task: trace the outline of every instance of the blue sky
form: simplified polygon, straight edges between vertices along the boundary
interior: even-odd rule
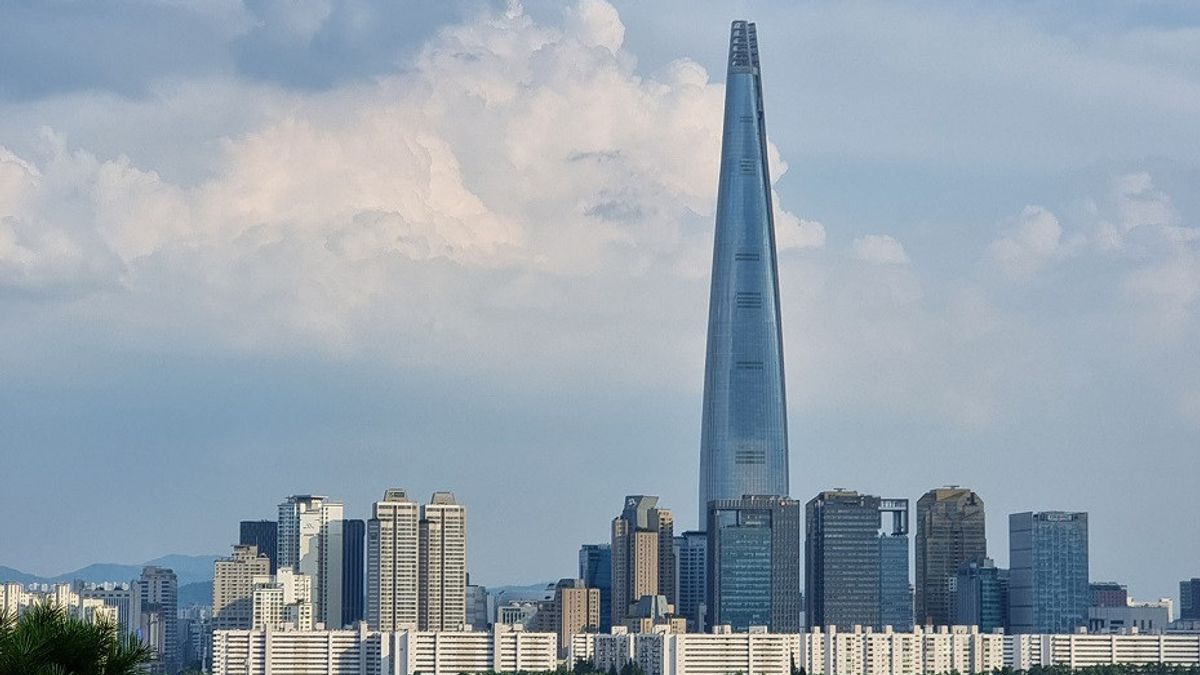
[[[268,517],[286,494],[312,492],[341,497],[356,518],[389,486],[454,491],[470,510],[470,570],[479,583],[527,582],[572,575],[579,543],[603,540],[624,494],[653,493],[689,523],[696,490],[705,315],[728,21],[743,17],[758,21],[776,186],[794,497],[837,486],[913,500],[942,483],[973,486],[987,502],[991,553],[1006,563],[1008,512],[1076,508],[1091,512],[1092,578],[1124,581],[1139,599],[1177,594],[1177,580],[1200,574],[1200,522],[1193,503],[1200,466],[1200,75],[1200,10],[1190,3],[925,3],[576,3],[204,2],[145,2],[4,4],[0,9],[0,471],[5,524],[0,563],[49,574],[98,560],[132,562],[164,554],[226,551],[240,518]]]

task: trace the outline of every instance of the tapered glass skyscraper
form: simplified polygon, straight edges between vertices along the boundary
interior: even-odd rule
[[[700,469],[699,523],[706,523],[708,502],[741,498],[745,495],[789,495],[785,393],[775,240],[756,30],[755,24],[736,20],[732,25],[726,91],[707,340]]]

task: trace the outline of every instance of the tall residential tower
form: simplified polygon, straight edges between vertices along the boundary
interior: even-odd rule
[[[699,523],[706,523],[708,503],[713,500],[735,500],[747,495],[789,495],[785,393],[775,240],[756,27],[753,23],[734,21],[731,28],[711,286],[704,389],[700,471]]]

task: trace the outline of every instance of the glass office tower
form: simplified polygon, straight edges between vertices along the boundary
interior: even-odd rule
[[[1088,545],[1088,515],[1083,512],[1048,511],[1011,514],[1009,520],[1010,560],[1009,609],[1009,630],[1013,633],[1070,633],[1087,624],[1090,601]]]
[[[707,606],[711,625],[730,624],[735,631],[745,631],[752,626],[767,626],[772,632],[792,633],[801,631],[802,597],[800,589],[800,502],[785,497],[748,495],[738,500],[715,500],[709,504],[707,527],[708,545]]]
[[[744,495],[785,495],[789,494],[785,394],[775,241],[756,30],[755,24],[736,20],[732,25],[726,91],[707,340],[700,469],[699,523],[705,523],[710,500],[739,499]]]

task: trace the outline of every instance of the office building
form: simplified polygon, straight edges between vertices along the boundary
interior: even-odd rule
[[[724,132],[721,153],[708,325],[702,419],[698,523],[706,522],[709,501],[739,499],[744,495],[788,495],[788,449],[783,354],[775,239],[757,36],[755,24],[739,20],[732,23],[725,95]]]
[[[365,566],[365,521],[357,519],[343,520],[343,544],[342,611],[341,626],[351,626],[365,619],[365,586],[364,582]]]
[[[278,555],[277,550],[277,521],[265,520],[241,521],[239,528],[239,544],[245,546],[255,546],[259,554],[263,555],[270,560],[270,573],[274,574],[277,568]]]
[[[256,584],[270,578],[270,560],[259,554],[253,545],[235,545],[229,558],[219,559],[214,562],[212,613],[212,627],[217,630],[251,629],[253,625],[253,592]]]
[[[142,571],[136,585],[140,596],[139,600],[143,616],[149,615],[150,621],[146,622],[146,628],[143,632],[143,642],[152,648],[155,657],[149,666],[149,673],[175,673],[179,668],[178,639],[178,585],[177,576],[172,570],[155,566],[146,566]]]
[[[1088,555],[1088,522],[1086,513],[1052,511],[1011,514],[1009,519],[1010,541],[1009,631],[1015,633],[1070,633],[1087,624],[1088,610],[1090,603]]]
[[[1186,621],[1200,621],[1200,578],[1194,578],[1180,582],[1180,619]]]
[[[466,608],[466,621],[473,631],[483,631],[490,630],[492,623],[491,598],[486,587],[470,584],[470,578],[468,573],[465,602]]]
[[[1126,607],[1129,603],[1127,586],[1114,582],[1094,582],[1089,584],[1090,606],[1095,607]]]
[[[295,495],[280,504],[278,510],[277,567],[292,567],[297,573],[307,575],[313,579],[313,601],[317,620],[329,629],[342,626],[343,592],[343,504],[323,496],[307,495]]]
[[[565,658],[572,636],[578,633],[591,632],[598,632],[601,611],[599,589],[587,587],[582,579],[562,579],[555,586],[553,599],[543,604],[537,613],[539,630],[543,632],[551,632],[557,635],[561,658]]]
[[[600,632],[609,632],[612,624],[612,556],[610,544],[584,544],[581,548],[579,554],[579,578],[583,579],[587,587],[599,589],[600,595],[600,605],[601,609],[600,626]]]
[[[435,492],[429,504],[422,507],[422,517],[418,524],[419,538],[418,575],[418,628],[425,631],[456,631],[466,625],[466,508],[457,504],[451,492]]]
[[[708,582],[706,601],[713,625],[730,625],[734,631],[746,631],[751,626],[765,626],[772,632],[797,632],[801,630],[800,551],[800,502],[785,497],[748,495],[736,500],[717,500],[710,502],[707,522]]]
[[[707,554],[708,540],[707,533],[703,531],[687,531],[675,538],[675,553],[677,564],[677,613],[686,619],[689,632],[702,632],[707,625]]]
[[[623,625],[632,608],[642,596],[663,595],[672,605],[676,589],[674,579],[675,570],[674,551],[673,517],[670,510],[658,508],[656,496],[635,495],[627,497],[622,513],[612,521],[611,540],[612,570],[612,625]]]
[[[990,558],[979,558],[961,565],[956,576],[953,596],[956,602],[954,609],[953,625],[977,626],[982,632],[989,633],[1005,627],[1007,612],[1007,570],[997,568]]]
[[[926,625],[947,625],[952,622],[955,602],[951,589],[953,580],[962,564],[987,557],[984,502],[977,494],[967,489],[952,486],[930,490],[917,501],[916,512],[915,557],[915,613],[917,622]]]
[[[809,626],[835,626],[844,631],[859,626],[881,628],[885,621],[911,625],[911,607],[907,558],[908,500],[890,499],[839,489],[820,493],[806,504],[805,587],[806,618]],[[891,513],[891,529],[881,532],[881,515]]]
[[[213,634],[212,675],[386,675],[459,675],[465,673],[504,672],[551,672],[557,667],[557,647],[555,634],[516,631],[499,627],[492,632],[375,632],[361,624],[357,630],[314,631],[218,631]]]

